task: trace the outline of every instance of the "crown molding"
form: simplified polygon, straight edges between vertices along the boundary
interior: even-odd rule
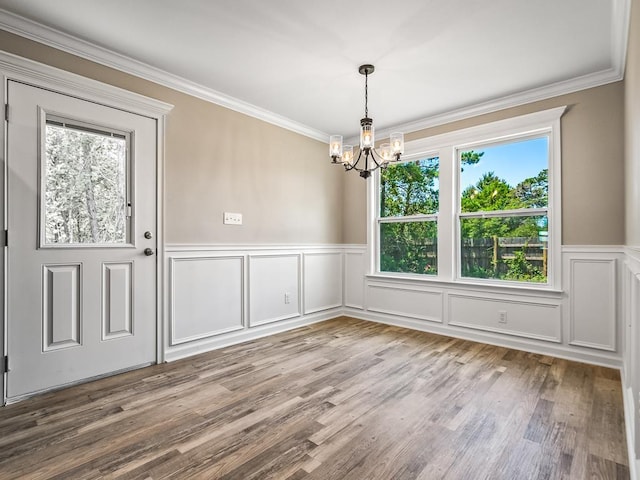
[[[511,95],[431,116],[414,121],[376,130],[376,140],[387,138],[392,132],[400,131],[405,134],[478,116],[551,98],[615,82],[623,79],[623,70],[612,68],[605,70],[549,85],[520,92]],[[355,144],[359,143],[359,137],[355,136],[344,140],[348,144]]]
[[[323,142],[328,143],[328,134],[288,118],[178,76],[123,55],[107,49],[4,10],[0,8],[0,28],[6,31],[111,68],[121,71],[193,96],[300,134]]]
[[[0,8],[0,28],[15,34],[95,62],[182,92],[323,142],[328,143],[328,134],[262,108],[141,62],[4,10]],[[408,133],[550,98],[622,80],[624,76],[630,16],[631,0],[613,0],[612,29],[612,68],[545,86],[524,91],[496,99],[489,99],[483,102],[409,122],[380,129],[376,132],[378,138],[386,138],[394,131],[402,131]],[[358,136],[346,138],[346,143],[358,143]]]
[[[67,95],[76,97],[80,95],[87,96],[92,101],[133,113],[154,118],[158,118],[169,113],[175,107],[168,103],[132,92],[124,89],[82,76],[6,52],[0,51],[0,73],[5,75],[10,80],[22,81],[26,83],[33,83],[44,88],[48,88]]]
[[[621,77],[624,77],[626,63],[631,11],[631,0],[613,0],[612,27],[612,49],[611,53],[612,59],[613,69],[620,73]]]

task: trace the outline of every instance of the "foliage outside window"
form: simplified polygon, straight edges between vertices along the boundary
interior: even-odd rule
[[[439,183],[439,157],[431,157],[388,166],[380,175],[380,214],[378,219],[380,248],[380,271],[433,275],[437,274],[438,265],[437,242],[438,237]]]
[[[461,189],[459,219],[460,245],[460,275],[466,277],[525,282],[546,283],[548,276],[548,136],[535,138],[484,147],[460,152],[460,185]],[[477,161],[465,171],[465,158],[473,153]]]
[[[67,244],[124,244],[127,240],[127,140],[125,136],[51,120],[47,120],[45,136],[45,152],[43,189],[44,241],[46,245]]]

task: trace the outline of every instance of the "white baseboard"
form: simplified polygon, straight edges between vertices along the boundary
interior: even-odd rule
[[[619,355],[606,352],[589,351],[548,342],[512,337],[506,335],[480,331],[430,322],[421,321],[403,317],[367,311],[345,308],[343,314],[354,318],[401,327],[467,340],[519,350],[585,363],[617,369],[621,367],[621,359]]]
[[[293,319],[265,325],[235,332],[232,332],[178,346],[172,347],[166,351],[165,360],[169,362],[233,345],[288,331],[297,328],[306,326],[338,317],[343,314],[342,308],[338,308],[303,316]]]
[[[633,436],[634,420],[633,393],[632,389],[623,385],[622,387],[625,424],[626,437],[628,453],[630,480],[639,480],[638,473],[640,465],[639,464],[640,461],[635,458],[634,445],[634,434]],[[624,380],[624,372],[621,370],[621,375]]]

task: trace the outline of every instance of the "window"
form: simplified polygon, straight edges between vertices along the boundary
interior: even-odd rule
[[[459,205],[460,277],[467,277],[543,283],[547,283],[548,220],[548,137],[545,136],[459,150],[458,155],[460,186]]]
[[[553,109],[408,142],[405,149],[406,161],[375,172],[369,191],[371,240],[370,252],[373,275],[411,277],[422,280],[493,285],[508,285],[532,288],[560,288],[561,213],[560,208],[560,118],[566,107]]]
[[[380,246],[380,271],[434,275],[437,274],[437,217],[439,206],[439,157],[430,157],[388,166],[380,175],[380,214],[378,219]]]
[[[42,168],[42,224],[43,246],[126,244],[128,239],[129,217],[127,196],[128,174],[127,148],[129,135],[47,115],[44,141],[45,153]]]

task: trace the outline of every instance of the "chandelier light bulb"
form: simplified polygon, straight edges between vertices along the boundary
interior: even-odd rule
[[[352,165],[353,161],[353,146],[349,145],[344,145],[343,150],[342,159],[342,163],[345,165]]]
[[[385,143],[380,146],[380,155],[383,161],[386,163],[390,162],[392,158],[392,155],[391,144],[387,143]]]
[[[390,141],[393,153],[395,155],[404,153],[404,137],[403,133],[399,132],[395,132],[390,135]]]
[[[331,135],[329,145],[330,155],[334,161],[334,162],[343,155],[343,137],[340,135]]]

